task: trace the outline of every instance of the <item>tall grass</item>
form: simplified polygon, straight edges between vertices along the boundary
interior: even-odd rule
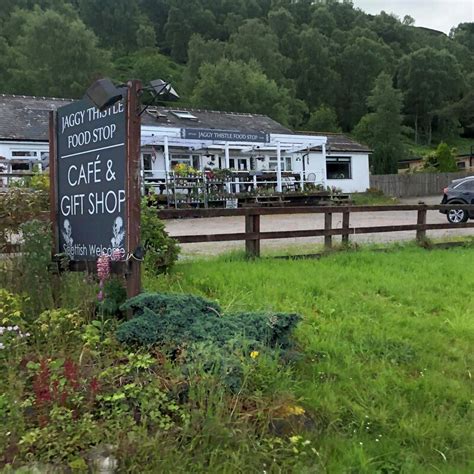
[[[407,246],[384,253],[374,253],[368,250],[335,254],[319,260],[269,260],[247,261],[239,254],[204,260],[180,262],[169,276],[145,280],[147,290],[196,293],[217,300],[225,310],[267,310],[299,312],[305,317],[296,334],[304,356],[295,366],[294,395],[300,399],[314,423],[305,435],[316,449],[312,459],[306,459],[306,466],[318,466],[317,472],[424,472],[461,473],[473,472],[473,394],[472,375],[474,335],[473,249],[428,250]]]

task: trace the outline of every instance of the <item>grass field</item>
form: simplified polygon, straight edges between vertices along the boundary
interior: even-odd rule
[[[246,261],[241,255],[181,262],[168,277],[145,279],[146,290],[196,293],[217,300],[225,310],[273,310],[302,313],[304,319],[298,329],[297,337],[302,354],[292,370],[280,375],[280,386],[286,387],[305,410],[307,417],[306,429],[293,442],[296,453],[303,456],[296,469],[279,465],[276,453],[274,465],[262,465],[250,444],[247,450],[247,468],[238,472],[419,473],[470,473],[474,472],[473,388],[472,373],[474,338],[474,298],[472,269],[474,265],[474,250],[470,248],[428,251],[408,245],[383,253],[362,250],[335,254],[319,260],[273,260]],[[233,472],[228,466],[229,458],[219,448],[219,436],[215,438],[216,455],[208,465],[209,472]],[[265,448],[270,451],[278,448],[272,445]]]

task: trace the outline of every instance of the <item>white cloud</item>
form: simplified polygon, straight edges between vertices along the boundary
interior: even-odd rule
[[[353,0],[355,7],[359,8],[367,13],[376,14],[383,10],[389,13],[394,13],[402,19],[406,15],[412,16],[416,21],[416,26],[423,26],[448,33],[452,27],[464,22],[474,22],[474,0]]]

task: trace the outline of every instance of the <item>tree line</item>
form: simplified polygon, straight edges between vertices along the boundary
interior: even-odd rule
[[[368,15],[345,0],[89,0],[3,0],[0,12],[0,92],[43,96],[80,97],[93,80],[105,74],[120,82],[133,77],[146,82],[157,77],[171,81],[182,97],[182,105],[265,114],[295,129],[334,132],[349,132],[374,147],[373,172],[396,172],[396,161],[403,156],[403,135],[410,136],[416,143],[429,144],[434,140],[464,134],[474,136],[474,23],[461,23],[448,35],[415,26],[411,16],[401,19],[383,12],[378,15]]]

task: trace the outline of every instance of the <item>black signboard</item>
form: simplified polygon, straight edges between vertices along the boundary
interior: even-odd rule
[[[120,102],[102,112],[86,101],[79,101],[58,109],[57,116],[57,191],[59,252],[67,254],[71,260],[94,260],[102,254],[110,255],[116,250],[123,255],[127,252],[126,245],[126,116],[124,103]]]
[[[270,136],[268,133],[260,132],[249,132],[234,130],[199,129],[197,128],[185,128],[180,130],[182,138],[187,139],[212,140],[242,142],[255,142],[268,143],[270,140]]]

